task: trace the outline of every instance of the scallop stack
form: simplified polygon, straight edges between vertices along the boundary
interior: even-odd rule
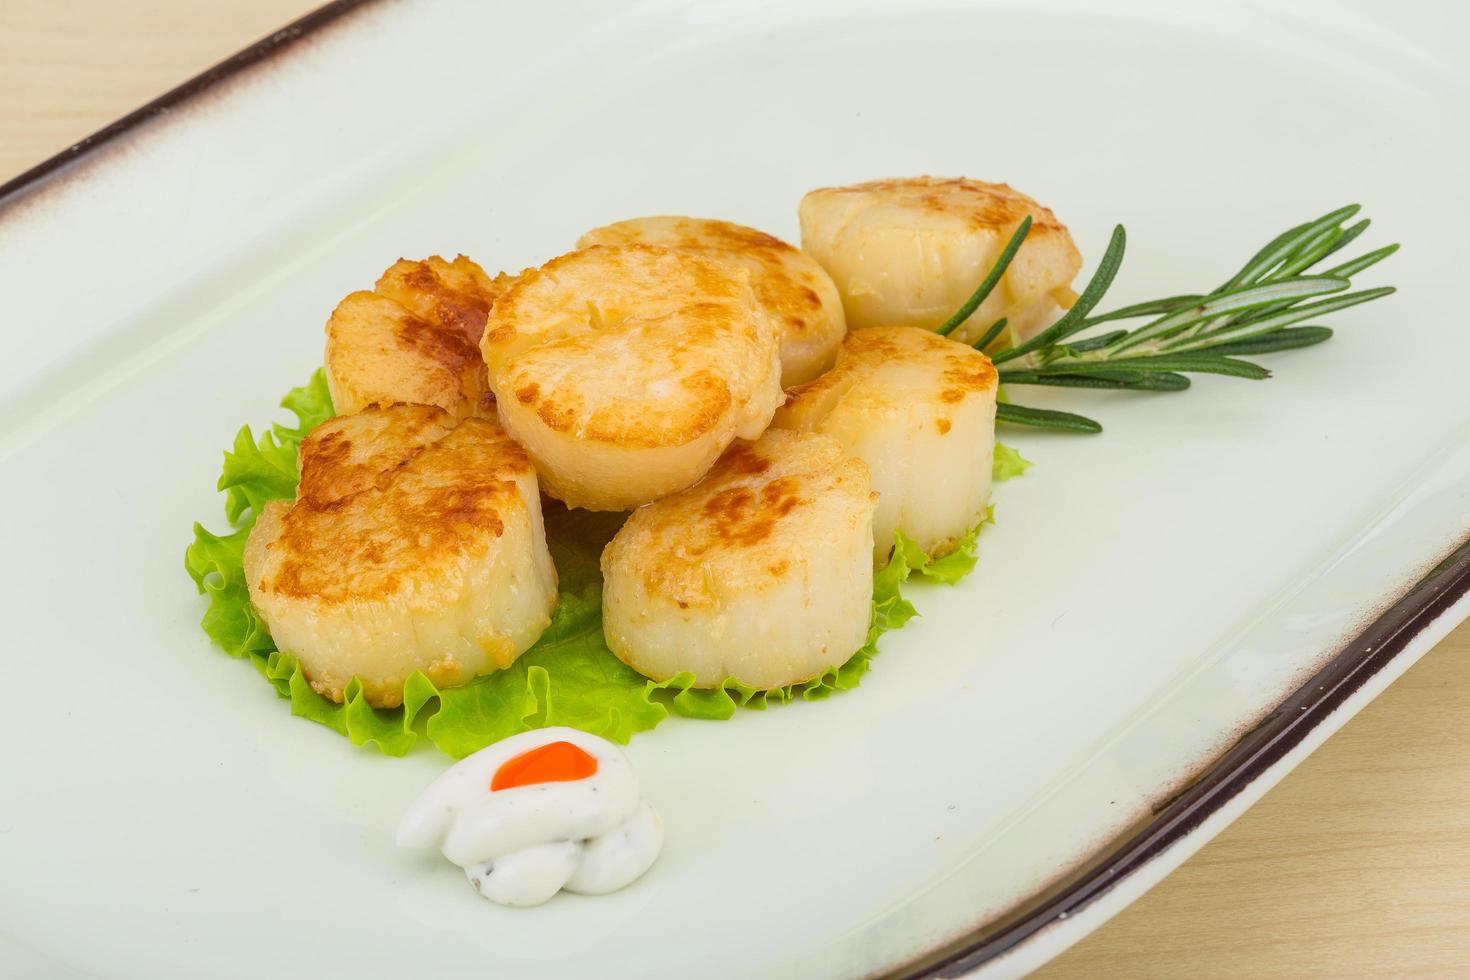
[[[604,629],[609,647],[624,662],[656,681],[681,676],[706,689],[733,680],[760,690],[802,683],[849,659],[867,637],[874,574],[901,529],[934,556],[947,552],[983,517],[988,501],[998,377],[988,358],[961,341],[1003,316],[1023,335],[1041,329],[1067,306],[1081,257],[1053,213],[1005,185],[924,177],[814,190],[800,204],[801,250],[751,227],[674,215],[637,218],[592,229],[571,250],[521,274],[492,277],[466,257],[397,262],[369,290],[348,295],[327,323],[326,370],[338,413],[302,442],[298,497],[264,507],[246,545],[246,574],[253,601],[281,648],[296,656],[312,688],[338,701],[354,676],[372,705],[392,706],[414,670],[445,687],[509,665],[540,636],[556,602],[556,579],[541,520],[542,494],[575,508],[631,513],[602,555]],[[1027,216],[1033,229],[988,303],[950,339],[933,332],[965,299]]]

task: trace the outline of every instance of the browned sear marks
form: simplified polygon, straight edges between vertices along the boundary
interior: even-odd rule
[[[335,407],[343,415],[358,411],[370,404],[399,402],[435,405],[459,418],[484,412],[489,386],[478,345],[491,307],[513,280],[503,275],[491,280],[481,268],[463,255],[450,261],[434,256],[420,261],[401,259],[381,275],[372,291],[353,292],[340,303],[327,323],[326,369]]]
[[[488,420],[471,418],[457,424],[442,410],[428,406],[396,405],[333,418],[313,431],[301,445],[302,478],[296,501],[273,514],[280,531],[264,545],[263,575],[256,585],[265,594],[311,598],[319,602],[360,601],[396,592],[407,577],[430,575],[435,567],[454,563],[504,532],[502,508],[523,506],[511,477],[531,472],[525,453]]]
[[[622,446],[650,448],[689,442],[706,433],[735,406],[718,355],[733,359],[742,343],[749,293],[725,266],[703,261],[679,261],[664,248],[632,245],[615,248],[596,246],[559,256],[524,274],[504,295],[482,338],[481,350],[497,373],[497,381],[555,433],[578,432],[580,438]],[[570,296],[580,308],[582,322],[553,350],[531,348],[526,336],[512,326],[519,320],[539,322],[567,313],[551,305],[565,303]],[[676,385],[681,397],[657,402],[643,396],[644,385],[660,379]],[[617,369],[627,374],[606,390],[590,392],[588,382],[600,372]],[[632,329],[646,331],[637,348],[621,339]],[[653,334],[647,325],[663,319],[671,325]],[[554,381],[528,379],[541,375],[543,359]],[[677,289],[660,289],[661,283],[677,280]],[[713,367],[693,367],[693,363],[713,359]],[[579,360],[579,369],[567,370],[569,360]],[[581,280],[587,284],[580,292],[571,287]]]
[[[782,328],[783,386],[806,381],[830,364],[831,356],[846,327],[840,299],[829,277],[811,257],[776,237],[752,228],[719,220],[672,216],[657,216],[633,219],[595,229],[583,236],[578,245],[619,245],[639,243],[679,249],[747,270],[756,300]]]
[[[766,456],[756,451],[751,443],[741,442],[731,447],[721,459],[720,466],[730,473],[744,475],[757,475],[769,469],[771,462]]]
[[[804,502],[798,492],[800,481],[792,477],[781,477],[766,484],[757,491],[746,485],[733,486],[710,497],[703,507],[704,514],[710,523],[706,541],[689,549],[691,555],[703,554],[713,548],[748,547],[758,544],[771,536],[778,522],[790,514]]]
[[[512,278],[502,274],[492,280],[473,262],[461,255],[452,262],[446,262],[437,256],[422,261],[400,260],[386,271],[375,286],[376,292],[398,302],[418,318],[434,325],[442,331],[457,334],[472,346],[477,347],[490,309],[496,297],[507,287]]]
[[[643,587],[682,608],[707,608],[717,595],[741,588],[767,589],[807,574],[809,550],[822,547],[821,533],[848,520],[868,521],[874,505],[866,466],[844,454],[834,438],[770,429],[759,440],[734,444],[700,483],[635,511],[603,558],[604,574],[625,559],[635,566]]]
[[[1066,229],[1052,211],[1006,183],[995,183],[960,177],[956,178],[922,176],[909,178],[889,178],[860,183],[841,188],[842,191],[868,193],[899,193],[920,209],[943,215],[956,214],[956,200],[968,201],[964,216],[975,230],[986,230],[1008,226],[1014,228],[1029,214],[1032,218],[1032,234],[1048,234]]]

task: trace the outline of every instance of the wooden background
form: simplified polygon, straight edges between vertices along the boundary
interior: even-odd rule
[[[1135,978],[1439,976],[1470,977],[1470,630],[1470,624],[1453,634],[1241,819],[1157,888],[1040,973],[1048,980],[1075,978]],[[0,0],[0,182],[16,174],[313,7],[311,0],[237,0],[228,4],[180,0]]]

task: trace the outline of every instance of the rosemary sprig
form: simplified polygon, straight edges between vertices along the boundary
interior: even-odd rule
[[[1388,245],[1318,272],[1310,271],[1360,236],[1370,226],[1367,218],[1348,225],[1361,208],[1353,204],[1286,230],[1262,247],[1236,274],[1209,293],[1179,295],[1134,304],[1106,313],[1093,314],[1122,265],[1127,233],[1118,225],[1091,279],[1070,310],[1035,337],[991,354],[1004,384],[1142,391],[1179,391],[1190,387],[1189,374],[1204,373],[1258,380],[1271,377],[1267,369],[1242,357],[1312,346],[1333,336],[1331,328],[1301,323],[1394,293],[1392,286],[1351,292],[1351,278],[1393,254],[1399,245]],[[997,421],[1082,432],[1101,432],[1101,424],[1083,416],[1008,403],[999,406]],[[999,281],[1029,231],[1029,220],[1022,223],[974,295],[939,331],[947,335],[970,316]],[[1114,328],[1085,337],[1079,335],[1102,324],[1147,318],[1147,322],[1133,329]],[[982,350],[1000,336],[1006,325],[1002,319],[973,345]]]

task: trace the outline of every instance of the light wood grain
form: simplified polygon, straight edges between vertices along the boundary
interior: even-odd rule
[[[1240,819],[1151,892],[1037,975],[1046,980],[1110,977],[1145,978],[1221,978],[1470,977],[1470,624],[1464,625],[1433,650]]]
[[[1226,832],[1152,892],[1040,973],[1047,980],[1081,978],[1470,976],[1470,629],[1468,624],[1449,638]],[[16,174],[310,9],[302,0],[202,3],[185,0],[5,0],[0,5],[0,181]]]
[[[312,9],[316,4],[299,0],[245,0],[230,2],[178,0],[0,0],[0,182],[9,179]]]

